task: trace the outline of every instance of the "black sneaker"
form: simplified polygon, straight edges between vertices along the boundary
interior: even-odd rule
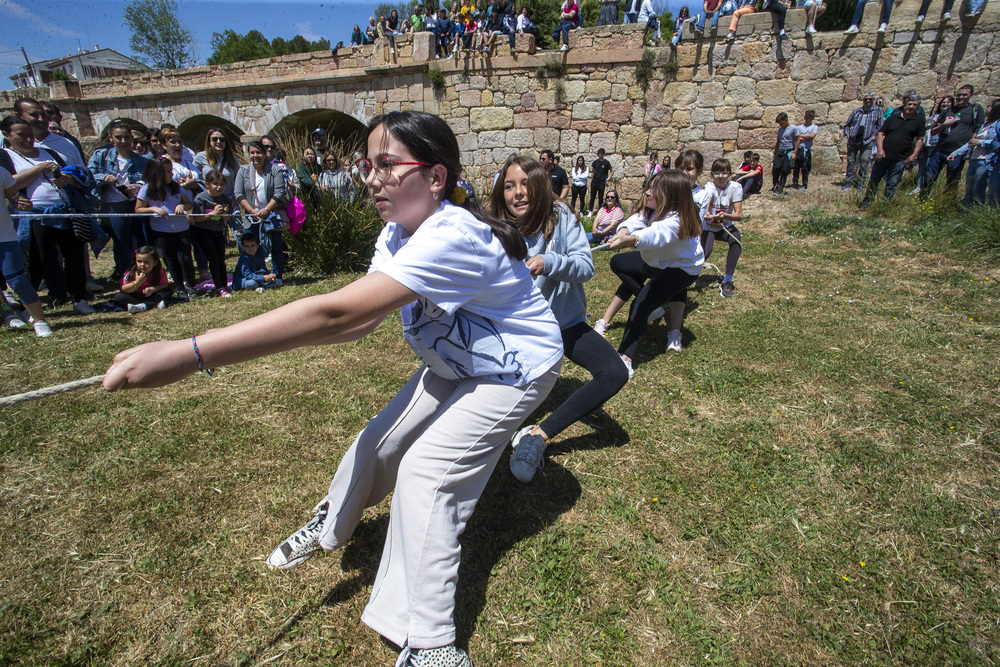
[[[720,292],[722,297],[728,298],[732,296],[735,289],[734,285],[732,281],[723,281],[720,286]]]

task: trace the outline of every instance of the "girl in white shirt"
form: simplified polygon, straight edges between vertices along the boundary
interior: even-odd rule
[[[571,209],[576,212],[576,205],[578,195],[580,199],[581,210],[586,202],[586,198],[587,184],[590,177],[590,171],[585,162],[584,158],[581,154],[577,159],[572,171],[571,177],[572,183],[572,192]]]
[[[633,360],[652,313],[661,304],[669,302],[685,302],[687,289],[699,275],[704,259],[700,241],[701,219],[693,197],[688,177],[681,170],[667,170],[653,177],[646,193],[644,209],[626,220],[610,243],[611,250],[633,247],[639,250],[614,255],[609,266],[622,280],[609,311],[635,296],[618,351],[631,372]],[[602,320],[612,316],[607,313]]]
[[[509,222],[453,204],[466,201],[466,191],[457,185],[462,170],[457,139],[445,120],[423,112],[394,112],[372,119],[367,133],[367,157],[358,163],[372,201],[386,223],[367,274],[334,293],[305,298],[251,319],[192,338],[148,344],[118,354],[106,377],[105,388],[154,387],[177,381],[203,368],[237,363],[305,345],[341,343],[357,340],[374,330],[387,314],[401,308],[404,338],[424,364],[351,444],[312,520],[282,543],[267,560],[271,567],[292,568],[322,548],[335,549],[348,542],[364,511],[393,492],[384,554],[362,620],[394,644],[404,647],[397,665],[472,665],[464,651],[455,647],[454,609],[461,550],[459,538],[514,429],[543,402],[556,380],[563,353],[559,326],[524,262],[527,251],[523,237]]]
[[[720,294],[727,299],[732,296],[734,291],[733,278],[738,260],[742,251],[741,235],[734,222],[742,220],[742,206],[743,190],[739,184],[731,180],[731,163],[723,157],[714,161],[712,167],[712,180],[706,185],[705,190],[709,198],[709,205],[703,220],[701,242],[706,262],[710,256],[716,239],[723,241],[729,246],[724,277],[720,287]]]

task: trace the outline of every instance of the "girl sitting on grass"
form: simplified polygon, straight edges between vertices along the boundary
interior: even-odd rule
[[[150,308],[165,308],[167,299],[171,296],[172,291],[168,277],[161,264],[155,248],[151,246],[143,246],[135,251],[133,268],[123,276],[121,290],[112,297],[114,303],[127,309],[129,313],[143,312]]]
[[[462,170],[457,139],[446,121],[427,113],[410,111],[376,116],[367,127],[367,158],[358,160],[358,169],[385,224],[367,275],[332,293],[308,297],[229,327],[212,330],[198,337],[152,343],[118,353],[103,383],[108,390],[166,385],[203,369],[242,362],[305,345],[344,343],[367,336],[392,310],[401,309],[404,337],[424,364],[359,435],[343,457],[326,496],[315,508],[313,519],[278,546],[267,560],[270,567],[290,569],[320,549],[337,549],[349,540],[365,511],[393,492],[383,556],[362,621],[402,649],[397,666],[472,667],[466,652],[457,648],[454,614],[461,550],[459,539],[513,431],[540,405],[556,381],[563,353],[559,326],[525,265],[526,246],[518,230],[507,221],[450,203],[452,197],[464,202],[466,192],[457,185]]]
[[[612,346],[586,324],[586,297],[582,284],[591,279],[595,272],[589,244],[584,229],[564,202],[555,201],[546,171],[537,160],[523,156],[511,156],[503,167],[487,206],[488,211],[517,225],[528,246],[527,264],[536,285],[547,300],[560,326],[565,356],[591,373],[593,379],[582,386],[540,424],[526,426],[517,432],[512,441],[514,452],[509,463],[511,471],[520,482],[528,483],[541,466],[546,443],[569,426],[601,406],[621,389],[628,380],[627,370]]]

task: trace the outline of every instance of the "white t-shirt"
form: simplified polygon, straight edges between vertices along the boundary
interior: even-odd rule
[[[513,386],[524,386],[544,374],[561,359],[563,352],[560,328],[545,299],[535,285],[525,263],[509,258],[490,227],[462,208],[445,202],[410,236],[402,226],[389,221],[379,236],[369,272],[380,271],[421,296],[401,309],[404,339],[432,372],[444,378],[458,380],[468,377],[482,377]]]
[[[104,190],[102,196],[103,201],[107,203],[114,203],[127,201],[127,197],[113,185],[109,184]],[[117,173],[116,173],[118,185],[122,185],[126,183],[125,176],[127,168],[130,164],[130,160],[116,154],[116,159],[114,163],[116,167]]]
[[[59,191],[45,175],[39,174],[25,189],[28,197],[34,206],[39,208],[58,205],[66,203]],[[39,154],[37,158],[25,158],[12,149],[5,149],[12,161],[16,173],[20,173],[37,165],[44,162],[55,162],[54,157],[43,148],[39,148]]]
[[[803,125],[797,126],[796,136],[818,133],[818,127],[815,123],[807,126]],[[811,150],[813,142],[813,139],[803,139],[800,143],[800,148]]]
[[[0,206],[0,243],[17,242],[17,235],[12,218],[6,205]],[[15,182],[13,176],[5,169],[0,166],[0,189],[6,190],[14,186]]]
[[[254,205],[253,207],[257,209],[262,209],[269,203],[270,199],[267,195],[266,179],[263,175],[259,175],[256,171],[256,169],[251,169],[251,173],[254,190],[256,194]]]
[[[692,275],[699,275],[704,261],[704,255],[698,234],[684,240],[680,240],[680,220],[678,214],[671,213],[661,220],[654,221],[647,227],[631,232],[637,238],[637,246],[643,259],[648,265],[658,268],[679,268]]]
[[[173,162],[171,159],[172,167],[172,180],[178,183],[192,176],[200,181],[201,173],[191,160],[190,162],[183,154],[180,162]]]
[[[692,196],[699,211],[699,216],[704,224],[706,213],[711,200],[711,197],[705,189],[696,184],[692,190]]]
[[[148,185],[144,183],[136,198],[147,202],[147,206],[164,208],[170,215],[164,216],[150,215],[150,226],[153,231],[163,233],[177,233],[186,231],[189,226],[188,218],[183,215],[174,215],[177,205],[182,204],[183,189],[177,194],[173,194],[168,191],[166,195],[166,200],[162,201],[150,200],[147,191]]]
[[[87,165],[79,151],[71,141],[57,134],[50,132],[44,139],[35,141],[35,146],[45,148],[52,152],[58,153],[63,160],[68,165],[73,165],[85,169]]]
[[[709,195],[709,204],[705,216],[712,216],[724,213],[733,213],[733,204],[742,201],[743,191],[740,185],[731,180],[723,190],[719,191],[714,182],[707,183],[704,190]],[[703,229],[713,231],[720,231],[725,227],[732,226],[735,222],[727,219],[723,225],[708,222],[703,216]]]

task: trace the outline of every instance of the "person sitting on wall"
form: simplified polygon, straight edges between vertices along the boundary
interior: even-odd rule
[[[855,34],[859,32],[859,26],[862,19],[865,5],[870,2],[879,1],[877,0],[858,0],[851,26],[843,32],[846,34]],[[894,2],[891,0],[882,0],[881,17],[878,33],[885,33],[889,22]]]
[[[732,41],[735,39],[738,22],[741,16],[749,14],[755,13],[755,0],[736,0],[737,6],[733,14],[730,25],[727,40]]]

